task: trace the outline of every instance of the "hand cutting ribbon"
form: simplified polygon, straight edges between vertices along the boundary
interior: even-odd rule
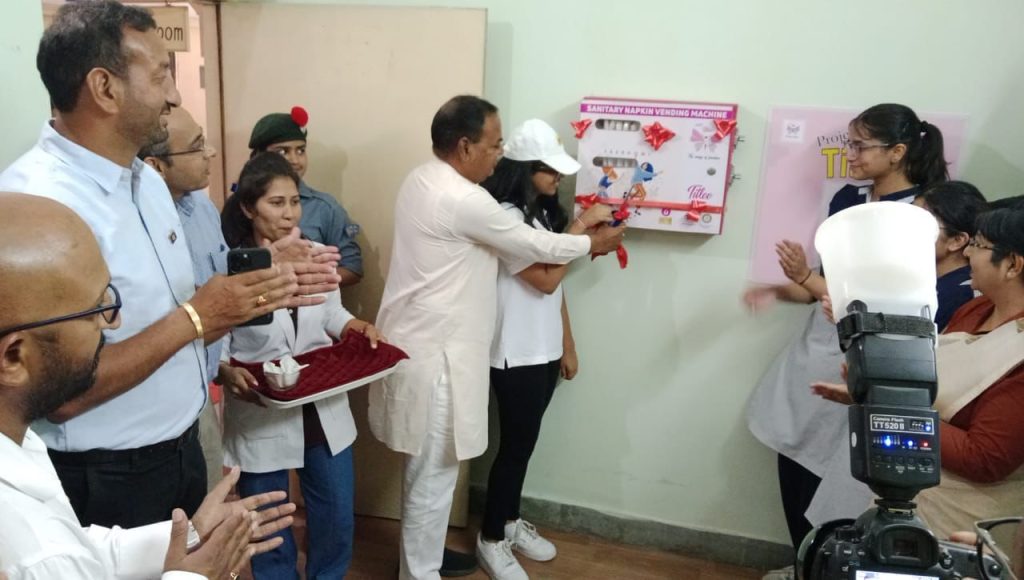
[[[592,119],[581,119],[581,120],[569,122],[574,130],[576,139],[581,139],[587,130],[591,125],[593,121]]]
[[[610,225],[610,227],[616,227],[628,219],[631,214],[628,208],[629,200],[625,199],[613,214],[614,221]],[[577,196],[575,201],[585,210],[600,202],[601,199],[596,193],[583,196]],[[621,243],[616,249],[616,255],[621,269],[625,269],[628,264],[628,252]],[[592,253],[591,258],[592,260],[604,253]]]
[[[731,134],[735,129],[737,125],[737,121],[733,118],[728,120],[715,120],[714,123],[716,131],[712,139],[715,141],[722,141],[727,136]]]
[[[676,134],[662,125],[658,121],[650,125],[643,126],[644,139],[657,151],[664,143],[673,138]]]

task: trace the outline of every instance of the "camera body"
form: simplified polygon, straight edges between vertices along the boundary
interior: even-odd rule
[[[988,558],[983,564],[978,561],[976,549],[972,546],[938,540],[910,510],[895,510],[876,507],[865,512],[854,522],[849,520],[838,522],[827,530],[823,528],[808,536],[800,551],[800,559],[804,564],[802,578],[849,580],[949,580],[980,576],[977,571],[980,565],[986,565],[990,578],[1002,578],[998,563]],[[814,558],[804,559],[809,554]]]
[[[854,403],[849,409],[851,474],[869,486],[879,497],[876,507],[867,510],[856,520],[833,521],[812,531],[799,547],[797,573],[802,580],[945,580],[980,576],[979,565],[984,565],[991,578],[1000,578],[1002,573],[996,561],[988,558],[979,563],[975,547],[939,541],[914,513],[913,498],[922,490],[939,484],[941,464],[938,413],[931,408],[938,390],[934,349],[936,328],[927,310],[919,317],[868,312],[864,302],[852,301],[848,314],[837,325],[842,348],[846,355],[848,388]]]

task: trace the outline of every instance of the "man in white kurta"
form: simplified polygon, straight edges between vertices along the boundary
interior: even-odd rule
[[[536,262],[564,263],[593,251],[611,251],[621,239],[622,228],[605,228],[591,235],[556,234],[532,228],[510,216],[478,183],[490,175],[502,152],[501,127],[496,107],[476,97],[459,96],[444,104],[435,116],[431,129],[436,158],[413,170],[402,185],[396,202],[394,248],[377,325],[389,340],[409,353],[411,359],[370,393],[369,422],[375,435],[392,449],[406,454],[403,491],[401,579],[438,579],[459,462],[482,454],[487,446],[488,359],[495,321],[498,253],[521,268]]]

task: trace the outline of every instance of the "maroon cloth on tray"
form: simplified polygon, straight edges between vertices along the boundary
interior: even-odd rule
[[[294,356],[299,364],[309,364],[307,368],[302,369],[298,382],[294,387],[286,391],[278,391],[270,388],[263,371],[263,363],[245,363],[232,358],[231,365],[247,369],[260,384],[255,389],[263,395],[279,401],[290,401],[311,395],[370,376],[394,366],[401,360],[409,358],[403,350],[381,341],[376,349],[371,348],[369,339],[359,332],[348,331],[339,342]]]

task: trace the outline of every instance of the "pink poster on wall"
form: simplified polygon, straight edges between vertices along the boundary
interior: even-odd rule
[[[757,216],[748,277],[751,282],[763,284],[783,284],[789,282],[780,269],[775,251],[775,243],[783,238],[803,244],[810,265],[820,264],[813,246],[813,237],[817,228],[827,215],[828,205],[833,195],[847,183],[867,185],[848,178],[844,144],[847,137],[849,122],[860,110],[811,107],[775,107],[770,111],[762,165]],[[946,158],[952,179],[957,175],[967,123],[967,115],[918,113],[922,119],[939,127],[943,134]]]

